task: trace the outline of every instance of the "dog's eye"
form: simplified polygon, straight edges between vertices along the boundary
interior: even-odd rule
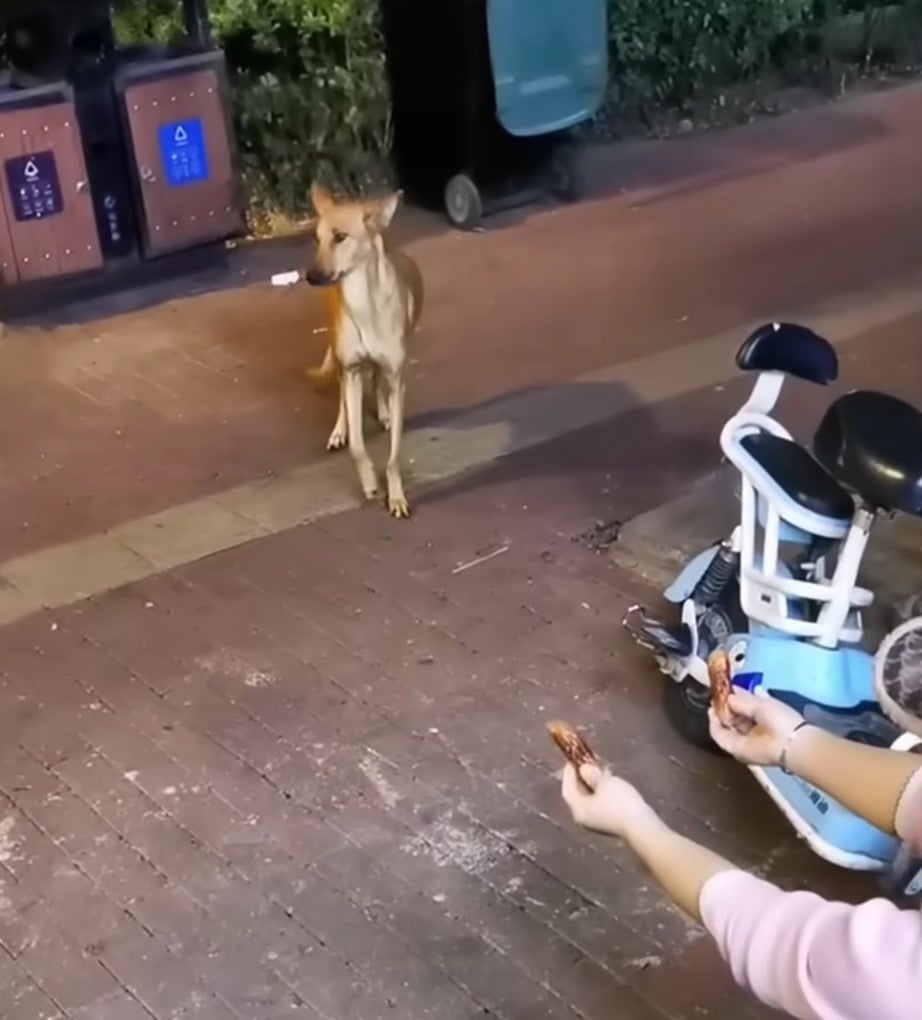
[[[333,244],[339,244],[346,240],[348,235],[341,231],[334,231],[332,236]]]

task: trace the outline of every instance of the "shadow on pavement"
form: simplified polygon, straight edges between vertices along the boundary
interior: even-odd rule
[[[474,432],[491,427],[506,428],[505,449],[489,466],[472,469],[452,479],[426,488],[416,500],[422,508],[483,486],[508,485],[513,489],[523,479],[541,478],[546,486],[544,499],[555,501],[575,530],[582,532],[621,523],[669,498],[719,463],[717,437],[720,425],[739,398],[739,387],[734,383],[719,391],[696,392],[653,405],[621,383],[568,382],[560,385],[533,388],[481,404],[454,417],[452,411],[423,414],[413,419],[414,428],[433,427]]]

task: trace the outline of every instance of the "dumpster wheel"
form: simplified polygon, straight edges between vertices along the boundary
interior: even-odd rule
[[[455,227],[467,230],[471,230],[479,226],[483,217],[483,207],[480,192],[472,179],[465,174],[458,174],[449,179],[445,187],[444,196],[444,206],[449,219]]]
[[[552,154],[547,173],[546,186],[548,193],[560,202],[569,203],[579,199],[583,190],[580,171],[579,147],[569,140],[558,146]]]

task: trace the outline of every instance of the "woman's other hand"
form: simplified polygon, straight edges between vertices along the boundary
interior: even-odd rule
[[[564,770],[562,782],[562,795],[575,821],[584,827],[603,834],[627,838],[635,826],[658,821],[658,817],[633,785],[593,765],[582,765],[580,775],[595,792],[590,792],[580,783],[573,765],[567,764]]]
[[[802,716],[794,709],[773,697],[756,695],[747,691],[735,688],[729,699],[729,707],[737,723],[733,728],[723,725],[712,710],[709,712],[711,737],[718,746],[738,760],[748,765],[774,766],[778,765],[795,729],[803,722]]]

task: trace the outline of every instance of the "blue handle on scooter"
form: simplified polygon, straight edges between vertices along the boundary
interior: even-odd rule
[[[763,684],[764,674],[760,672],[744,672],[732,676],[732,685],[752,693]]]

